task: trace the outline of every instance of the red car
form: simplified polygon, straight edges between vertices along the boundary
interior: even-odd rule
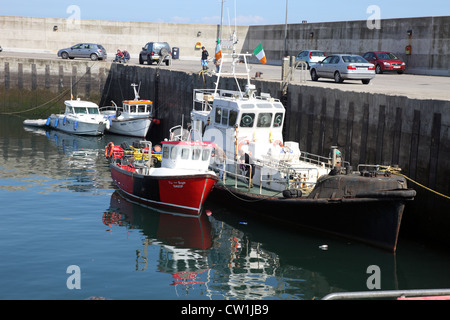
[[[370,52],[366,52],[363,56],[367,61],[375,65],[375,70],[378,75],[386,71],[395,71],[399,74],[401,74],[405,71],[406,67],[406,63],[401,60],[395,55],[393,53],[382,51],[374,51]]]

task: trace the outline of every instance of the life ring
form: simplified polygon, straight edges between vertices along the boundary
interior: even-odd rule
[[[273,145],[274,147],[279,146],[283,148],[284,146],[280,140],[275,140],[273,143]]]
[[[113,153],[114,147],[114,143],[112,142],[110,142],[105,149],[105,154],[104,154],[106,158],[111,158]]]
[[[239,152],[242,148],[243,145],[249,145],[250,141],[249,143],[249,140],[242,140],[238,145],[238,154]]]

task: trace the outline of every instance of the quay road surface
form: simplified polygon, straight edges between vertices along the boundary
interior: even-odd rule
[[[388,73],[377,75],[368,85],[364,85],[359,81],[355,81],[347,80],[342,83],[336,83],[331,79],[320,79],[316,82],[312,81],[308,72],[304,71],[303,78],[306,81],[301,81],[303,71],[295,70],[293,80],[291,83],[337,89],[345,91],[376,93],[391,95],[404,96],[414,99],[429,99],[450,101],[450,77],[436,76],[430,76],[406,74]],[[281,82],[282,72],[281,66],[254,64],[250,64],[251,71],[250,76],[255,78],[256,72],[262,73],[261,79]],[[190,58],[186,59],[175,59],[170,66],[163,65],[160,67],[189,72],[201,72],[200,57],[197,59]],[[0,53],[0,57],[11,57],[37,59],[61,59],[53,53],[16,52],[5,50]],[[126,64],[131,65],[139,65],[137,55],[132,55],[131,60]],[[210,66],[209,75],[215,67],[211,61]],[[112,61],[114,57],[108,56],[107,63]],[[146,64],[140,66],[155,68],[156,65],[149,66]],[[243,70],[242,65],[237,68],[238,72]],[[229,66],[223,71],[229,71]],[[97,63],[105,63],[103,60]]]

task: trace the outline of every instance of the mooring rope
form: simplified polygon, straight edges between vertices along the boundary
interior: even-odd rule
[[[450,197],[441,193],[438,192],[416,181],[401,173],[400,174],[401,169],[399,168],[394,168],[390,166],[380,166],[382,169],[392,174],[398,175],[401,176],[417,185],[431,192],[443,197],[447,199],[450,199]]]

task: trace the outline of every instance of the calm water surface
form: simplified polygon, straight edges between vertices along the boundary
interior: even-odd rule
[[[134,139],[109,135],[99,138],[86,138],[67,135],[58,132],[24,128],[21,118],[1,115],[0,121],[0,299],[84,299],[95,296],[117,299],[210,300],[238,299],[317,300],[332,292],[367,290],[368,266],[379,265],[381,273],[381,289],[450,288],[450,257],[448,253],[401,238],[396,255],[360,244],[259,221],[240,212],[238,208],[229,211],[209,201],[205,207],[213,212],[210,217],[188,218],[161,212],[131,203],[117,192],[112,183],[107,162],[103,155],[106,144],[111,140],[116,144]],[[80,267],[80,289],[69,289],[67,268],[73,265]],[[320,249],[323,244],[328,245],[328,250]]]

